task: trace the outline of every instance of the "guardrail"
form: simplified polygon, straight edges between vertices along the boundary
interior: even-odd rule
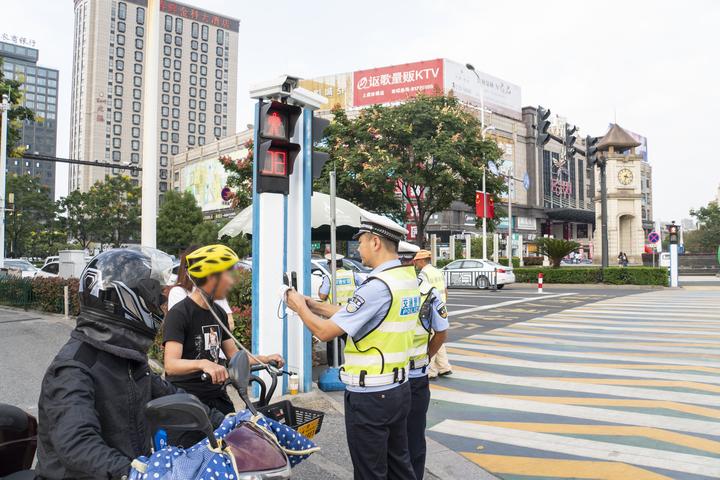
[[[31,280],[8,276],[0,276],[0,305],[5,305],[23,308],[27,310],[35,303],[35,297],[33,291]]]
[[[497,289],[497,270],[467,270],[459,269],[457,270],[444,270],[445,283],[448,288],[468,288]]]

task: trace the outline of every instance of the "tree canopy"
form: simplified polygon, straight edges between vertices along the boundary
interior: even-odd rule
[[[163,204],[160,209],[157,220],[157,243],[159,248],[169,253],[178,253],[190,246],[193,241],[193,229],[203,222],[202,210],[192,193],[188,191],[178,192],[172,190],[165,193]]]
[[[397,106],[373,106],[361,111],[357,117],[351,119],[343,109],[334,109],[335,119],[325,132],[330,159],[324,168],[323,176],[315,183],[320,190],[328,192],[328,172],[335,167],[337,174],[337,187],[338,195],[366,209],[416,224],[418,228],[418,242],[424,244],[425,228],[433,214],[449,209],[453,201],[460,201],[473,206],[476,190],[480,190],[483,169],[489,161],[496,161],[503,154],[494,141],[482,139],[480,122],[466,110],[458,100],[451,96],[419,96]],[[498,194],[504,188],[502,180],[488,173],[487,180],[488,193]]]
[[[698,222],[698,229],[684,234],[684,238],[686,251],[693,253],[715,253],[720,245],[720,207],[717,202],[711,202],[706,206],[691,210],[690,215],[696,218]]]
[[[32,250],[45,243],[52,243],[59,238],[53,236],[53,232],[58,231],[56,217],[57,211],[55,203],[49,197],[49,189],[40,183],[38,178],[27,175],[16,175],[12,174],[7,177],[6,191],[9,198],[10,193],[15,199],[11,209],[6,210],[6,251],[9,256],[25,256],[34,254]]]

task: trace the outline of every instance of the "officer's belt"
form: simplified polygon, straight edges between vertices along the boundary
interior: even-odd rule
[[[371,387],[386,386],[404,382],[407,377],[404,372],[408,371],[407,367],[400,372],[392,372],[384,374],[370,375],[354,375],[341,370],[340,373],[340,379],[345,385],[356,387]]]
[[[427,355],[424,356],[424,357],[416,361],[411,359],[410,364],[410,370],[422,369],[428,365],[429,365],[429,359]]]

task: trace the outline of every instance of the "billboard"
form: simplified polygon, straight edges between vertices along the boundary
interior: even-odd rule
[[[358,71],[353,73],[353,106],[358,107],[379,104],[400,102],[412,97],[419,93],[432,94],[438,91],[443,91],[443,59],[425,61]]]
[[[227,178],[227,173],[216,155],[194,162],[190,163],[182,167],[182,185],[184,190],[191,192],[202,209],[203,212],[219,210],[228,208],[229,203],[222,199],[222,189],[226,186]],[[236,160],[247,156],[247,149],[243,148],[242,149],[225,154]]]
[[[311,79],[300,80],[300,86],[314,92],[327,98],[329,100],[318,109],[322,110],[330,110],[337,105],[345,109],[353,105],[353,73],[343,73],[341,74],[333,75]]]
[[[475,105],[479,107],[483,96],[485,108],[503,115],[520,120],[522,119],[521,90],[519,86],[494,76],[476,70],[480,79],[464,65],[450,60],[444,59],[444,90],[446,94],[452,91],[455,96],[462,101]]]

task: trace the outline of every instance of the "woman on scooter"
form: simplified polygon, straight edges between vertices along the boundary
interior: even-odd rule
[[[185,258],[188,277],[195,287],[189,296],[170,309],[164,323],[164,362],[167,379],[177,387],[197,396],[203,403],[226,414],[235,411],[233,403],[221,385],[228,379],[228,373],[224,364],[226,359],[232,358],[238,350],[233,340],[219,323],[228,328],[228,317],[224,310],[216,304],[216,300],[226,298],[234,283],[231,271],[239,259],[233,250],[223,245],[208,245],[189,253]],[[265,356],[259,354],[258,359],[265,363],[274,361],[283,366],[283,358],[278,354]],[[192,445],[195,439],[201,438],[193,432],[182,436],[180,443],[186,447]],[[205,382],[201,377],[203,372],[211,376],[212,382]]]

